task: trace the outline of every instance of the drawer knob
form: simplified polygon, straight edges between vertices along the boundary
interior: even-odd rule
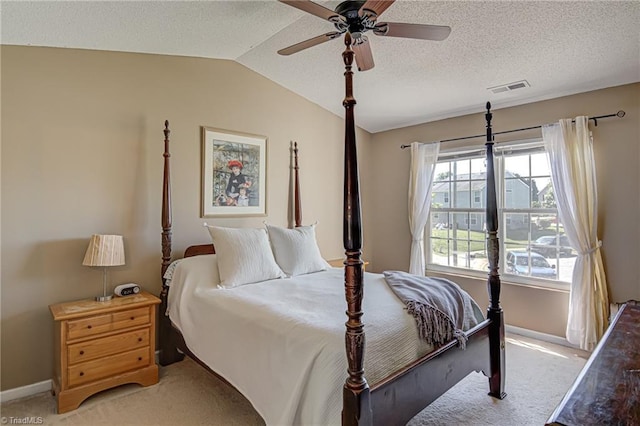
[[[80,376],[84,376],[84,372],[80,372],[79,374]]]
[[[142,361],[142,357],[138,357],[138,361]]]
[[[138,339],[138,342],[142,342],[143,340],[140,336]]]
[[[90,329],[92,328],[92,325],[88,325],[87,328]]]
[[[130,319],[133,320],[136,318],[133,316],[131,316]]]
[[[80,355],[84,355],[84,351],[82,350],[78,353],[80,353]]]

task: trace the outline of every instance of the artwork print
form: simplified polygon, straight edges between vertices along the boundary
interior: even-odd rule
[[[257,216],[266,215],[266,137],[202,127],[202,217],[227,216]]]

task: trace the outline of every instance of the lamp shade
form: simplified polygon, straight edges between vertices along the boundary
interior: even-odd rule
[[[119,235],[104,235],[94,234],[91,238],[82,265],[87,266],[116,266],[125,264],[123,237]]]

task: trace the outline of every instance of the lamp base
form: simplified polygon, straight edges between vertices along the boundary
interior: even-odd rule
[[[106,295],[104,296],[97,296],[96,295],[95,300],[99,302],[104,302],[108,301],[112,299],[112,295]]]

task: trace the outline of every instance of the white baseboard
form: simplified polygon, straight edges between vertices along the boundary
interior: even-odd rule
[[[532,330],[509,325],[505,325],[505,331],[527,337],[551,343],[569,347],[573,348],[577,348],[579,347],[570,343],[564,338],[557,336],[544,333]]]
[[[17,399],[34,395],[41,392],[50,391],[53,385],[52,380],[46,380],[44,381],[20,387],[3,391],[0,392],[0,402],[4,403],[5,402]],[[159,349],[155,353],[155,357],[156,363],[159,363]]]
[[[0,392],[0,402],[4,403],[5,402],[29,396],[34,395],[38,393],[49,391],[52,389],[52,380],[47,380],[40,382],[16,388],[7,390]]]

